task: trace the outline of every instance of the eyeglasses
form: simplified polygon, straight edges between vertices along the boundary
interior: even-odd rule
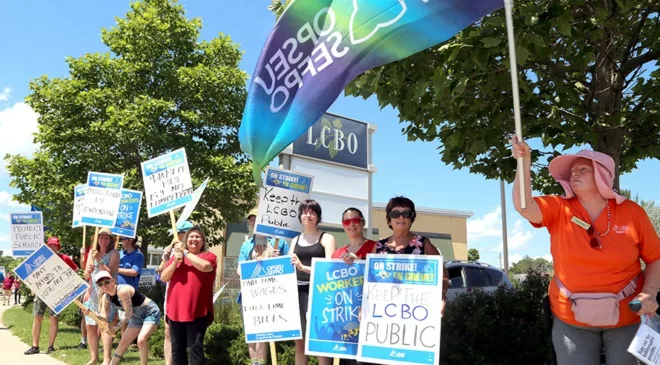
[[[412,211],[408,210],[403,210],[405,211],[390,211],[389,216],[390,218],[394,218],[395,219],[401,217],[409,219],[413,217],[414,213]]]
[[[99,287],[103,287],[108,285],[112,282],[109,280],[104,280],[106,281],[101,281],[97,282],[97,284]]]
[[[591,248],[596,249],[602,249],[602,245],[597,233],[593,227],[594,226],[590,226],[587,232],[590,238],[590,244]]]
[[[363,219],[359,217],[355,217],[357,218],[343,219],[342,222],[343,226],[351,226],[349,225],[354,224],[358,225],[361,224]]]

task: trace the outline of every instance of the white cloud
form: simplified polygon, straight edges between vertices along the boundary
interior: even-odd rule
[[[19,208],[21,209],[26,208],[30,208],[30,206],[28,205],[22,204],[13,200],[12,201],[13,196],[14,195],[6,191],[0,191],[0,208],[5,208],[3,207],[12,208]]]
[[[509,255],[509,265],[512,265],[517,262],[523,259],[524,256],[522,254],[516,253],[517,254]]]
[[[37,146],[33,141],[34,137],[33,135],[37,130],[37,122],[38,114],[32,110],[30,106],[23,102],[19,102],[10,107],[0,110],[0,158],[4,158],[7,153],[24,155],[29,156],[36,150]],[[2,173],[6,175],[5,167],[7,162],[2,159]]]
[[[526,229],[524,221],[519,219],[514,222],[514,228],[508,231],[508,246],[509,250],[516,250],[527,247],[528,243],[532,240],[534,236],[534,232],[530,229]],[[499,245],[493,248],[493,252],[503,252],[503,243],[504,242],[500,241]]]
[[[468,242],[472,243],[472,242],[485,237],[497,237],[502,235],[501,207],[499,205],[496,209],[488,213],[481,218],[475,218],[468,220],[467,224]]]
[[[0,93],[0,101],[8,101],[9,99],[10,94],[12,90],[10,87],[5,87],[3,91],[1,92]]]
[[[6,235],[2,235],[1,237],[0,235],[0,242],[10,242],[10,237]]]
[[[10,214],[8,213],[0,212],[0,220],[5,220],[3,221],[9,222],[10,220]]]

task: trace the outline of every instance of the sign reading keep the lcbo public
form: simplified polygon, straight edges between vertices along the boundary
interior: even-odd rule
[[[62,311],[88,289],[89,285],[73,270],[47,246],[42,246],[23,262],[14,270],[24,284],[28,286],[45,304],[58,314]]]
[[[342,117],[328,113],[325,113],[318,121],[309,128],[307,132],[299,137],[293,144],[293,154],[360,168],[367,169],[368,165],[368,125],[365,123]]]
[[[298,297],[296,273],[288,255],[255,261],[240,262],[241,280],[241,301],[245,335],[247,343],[252,343],[268,341],[283,341],[301,339],[302,335]]]
[[[116,221],[115,226],[110,229],[112,233],[119,236],[135,238],[139,219],[139,215],[142,198],[142,192],[128,189],[123,189],[121,202],[119,208]]]
[[[74,191],[73,217],[72,227],[74,228],[82,226],[81,221],[85,193],[87,189],[87,185],[85,184],[75,186]]]
[[[309,319],[305,337],[306,343],[305,353],[309,355],[339,358],[355,359],[357,353],[359,328],[360,324],[359,313],[362,303],[365,264],[362,260],[349,265],[339,259],[325,259],[313,258],[312,263],[309,304]]]
[[[440,306],[442,299],[442,284],[443,266],[442,256],[410,255],[384,255],[367,254],[366,279],[364,285],[357,360],[363,362],[398,365],[403,364],[437,364],[439,360],[441,319]]]
[[[44,236],[43,219],[41,212],[29,212],[25,213],[10,213],[11,228],[10,226],[11,233],[12,255],[16,257],[21,256],[29,256],[36,250],[43,246],[45,242]]]
[[[304,175],[285,170],[270,168],[266,172],[266,178],[264,187],[262,187],[258,206],[258,212],[255,223],[255,232],[267,236],[290,239],[298,235],[302,229],[298,215],[299,206],[305,199],[310,199],[313,181],[313,176]]]
[[[80,221],[81,225],[85,225],[110,228],[114,226],[122,197],[123,175],[94,172],[88,172],[87,189],[84,196],[82,212]]]
[[[142,171],[144,182],[148,216],[151,217],[156,216],[186,205],[193,200],[193,186],[186,154],[185,149],[182,148],[141,163]]]

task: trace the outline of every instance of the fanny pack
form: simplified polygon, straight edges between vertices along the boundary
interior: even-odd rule
[[[571,293],[555,275],[555,280],[559,288],[560,293],[567,297],[572,302],[572,310],[575,316],[575,321],[594,327],[600,327],[613,326],[618,323],[620,313],[619,304],[623,299],[628,297],[635,292],[640,274],[632,280],[617,294],[605,292],[591,293]]]

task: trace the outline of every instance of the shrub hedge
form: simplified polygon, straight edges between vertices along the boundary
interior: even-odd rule
[[[541,301],[548,288],[549,278],[536,273],[530,272],[526,280],[512,289],[502,287],[493,293],[488,294],[478,290],[459,295],[456,300],[448,304],[442,321],[440,365],[506,365],[513,364],[544,365],[550,363],[551,340],[544,326]],[[240,307],[235,304],[216,306],[215,313],[215,322],[208,328],[205,340],[205,349],[209,365],[237,365],[250,364],[247,346],[245,342]],[[276,343],[278,365],[294,365],[295,349],[293,341]],[[162,321],[160,326],[150,339],[150,354],[156,358],[163,358],[164,325]],[[60,320],[74,327],[79,327],[81,317],[77,307],[73,305],[61,313]],[[150,288],[142,288],[142,292],[157,303],[162,311],[164,294],[163,286],[157,286]],[[22,306],[31,311],[32,296],[26,295]],[[310,364],[317,364],[317,359],[310,356]]]

